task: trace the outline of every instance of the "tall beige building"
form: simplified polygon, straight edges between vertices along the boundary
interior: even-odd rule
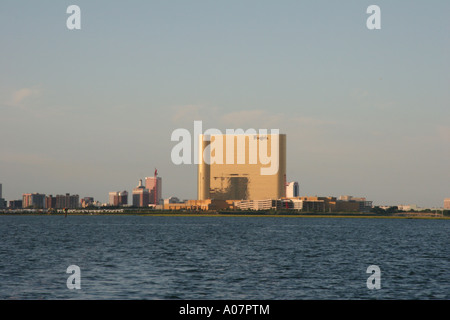
[[[445,200],[444,198],[444,209],[446,210],[450,210],[450,198],[446,198]]]
[[[286,196],[286,134],[219,134],[217,135],[199,135],[198,182],[198,200],[210,199],[225,200],[251,200],[278,199]]]

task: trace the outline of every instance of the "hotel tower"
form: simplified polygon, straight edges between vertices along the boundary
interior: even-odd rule
[[[199,135],[198,194],[198,200],[214,199],[221,200],[249,200],[278,199],[286,196],[286,134],[219,134],[217,135]]]

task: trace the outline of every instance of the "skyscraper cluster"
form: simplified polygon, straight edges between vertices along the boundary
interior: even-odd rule
[[[233,209],[252,210],[291,209],[308,211],[331,212],[367,212],[372,210],[374,204],[364,198],[358,198],[350,196],[332,197],[311,197],[301,196],[298,182],[288,182],[286,178],[286,134],[228,134],[226,135],[209,135],[206,140],[203,134],[199,136],[199,156],[201,160],[198,164],[197,188],[198,194],[196,200],[187,200],[181,201],[174,197],[162,200],[162,179],[155,168],[154,176],[149,176],[138,180],[138,185],[132,189],[131,203],[129,203],[127,191],[115,191],[109,192],[108,204],[100,204],[91,197],[86,197],[80,200],[78,195],[67,194],[54,196],[37,193],[24,193],[21,200],[10,201],[10,209],[26,208],[41,209],[68,209],[106,206],[115,207],[129,207],[146,208],[151,207],[169,210],[214,210]],[[0,208],[6,208],[6,202],[2,197],[2,184],[0,184]],[[444,209],[450,210],[450,198],[444,200]]]
[[[155,168],[154,177],[145,177],[144,181],[140,178],[138,184],[132,191],[132,207],[147,207],[150,205],[158,205],[162,203],[162,178],[157,176],[157,171]],[[124,191],[120,192],[115,191],[109,193],[109,206],[124,206],[128,205],[128,192]]]
[[[162,178],[156,175],[153,177],[145,177],[145,186],[140,178],[138,186],[134,188],[132,192],[133,206],[138,207],[147,207],[150,205],[159,205],[162,200]]]
[[[14,200],[9,200],[9,209],[71,209],[106,206],[121,207],[130,205],[128,201],[128,191],[117,191],[109,192],[109,200],[105,205],[95,201],[93,197],[85,197],[80,200],[79,195],[72,195],[68,193],[54,196],[41,193],[26,193],[22,194],[22,199]],[[133,189],[132,198],[132,206],[137,207],[146,207],[163,203],[162,194],[162,178],[157,176],[157,170],[155,169],[154,177],[145,177],[145,185],[141,179],[138,186]],[[6,200],[2,198],[2,184],[0,184],[0,209],[8,208]]]

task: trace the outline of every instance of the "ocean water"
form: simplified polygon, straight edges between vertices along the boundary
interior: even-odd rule
[[[127,299],[171,299],[293,300],[328,299],[450,299],[450,220],[333,218],[239,217],[163,217],[129,215],[107,216],[43,216],[0,216],[0,299]],[[68,289],[67,279],[72,275],[66,271],[71,264],[80,267],[80,289]],[[365,272],[371,264],[380,268],[379,289],[369,289],[366,282],[372,274]]]

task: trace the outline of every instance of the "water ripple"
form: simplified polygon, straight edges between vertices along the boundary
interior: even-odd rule
[[[448,220],[335,219],[234,217],[156,217],[134,216],[71,216],[67,217],[47,216],[0,216],[0,299],[450,299],[450,249],[447,245],[450,224]],[[81,268],[81,290],[69,290],[66,285],[67,277],[66,268],[73,263]],[[369,290],[365,284],[369,276],[365,269],[373,264],[381,267],[381,290]]]

